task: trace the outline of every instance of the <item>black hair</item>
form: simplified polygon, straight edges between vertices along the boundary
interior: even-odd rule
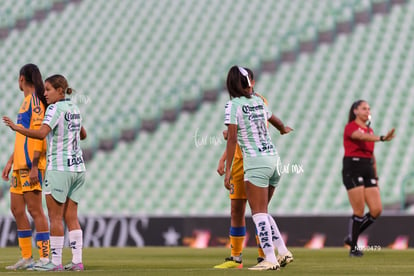
[[[235,65],[231,67],[228,73],[227,80],[226,82],[228,93],[229,91],[230,99],[237,97],[241,97],[244,96],[250,99],[251,95],[251,94],[245,90],[249,87],[249,82],[245,76],[241,74],[239,67]],[[243,69],[247,71],[250,76],[249,69],[251,73],[253,76],[253,74],[250,69],[244,68]]]
[[[362,103],[367,101],[364,100],[358,100],[356,101],[352,104],[350,109],[349,112],[348,123],[355,120],[356,118],[356,114],[355,116],[354,110],[358,108],[361,103],[362,105]]]
[[[44,90],[44,85],[40,71],[37,65],[29,63],[29,64],[24,65],[20,70],[20,71],[19,75],[24,77],[25,81],[29,84],[33,85],[35,88],[35,92],[37,96],[44,105],[46,109],[47,105],[48,106],[44,93],[45,89]]]

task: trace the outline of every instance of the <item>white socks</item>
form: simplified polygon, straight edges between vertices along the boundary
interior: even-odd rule
[[[82,230],[80,229],[76,229],[78,230],[73,230],[69,232],[69,241],[72,252],[72,263],[76,264],[81,263],[82,263],[82,253],[83,241]]]
[[[81,229],[77,230],[69,231],[69,238],[70,246],[72,250],[72,263],[77,264],[82,262],[82,253],[83,241],[82,230]],[[50,250],[51,260],[53,264],[57,266],[62,264],[62,254],[64,243],[64,236],[50,236]]]
[[[269,214],[267,214],[271,228],[272,240],[275,247],[277,248],[279,256],[280,255],[285,255],[288,251],[288,250],[281,235],[276,223],[272,216]]]
[[[62,264],[62,251],[64,243],[64,236],[50,236],[50,250],[51,260],[53,264],[57,266]]]
[[[252,217],[255,224],[256,225],[257,233],[259,239],[260,245],[265,255],[265,260],[274,264],[278,262],[277,261],[274,250],[274,246],[272,240],[272,233],[271,226],[269,222],[269,219],[268,214],[264,213],[257,213],[252,216]]]

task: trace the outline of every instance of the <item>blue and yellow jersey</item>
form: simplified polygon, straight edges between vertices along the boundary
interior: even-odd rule
[[[46,139],[40,140],[27,137],[17,132],[16,133],[13,161],[13,170],[26,169],[31,169],[34,152],[35,151],[41,152],[38,165],[39,169],[46,169]],[[20,108],[17,120],[17,124],[29,129],[39,129],[42,123],[44,117],[45,109],[43,104],[34,92],[33,94],[26,96]]]

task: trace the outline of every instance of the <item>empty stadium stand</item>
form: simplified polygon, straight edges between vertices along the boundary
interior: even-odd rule
[[[413,85],[413,51],[411,45],[414,31],[407,22],[413,21],[414,4],[404,1],[300,0],[262,1],[207,1],[185,0],[153,1],[49,1],[47,6],[34,6],[28,13],[11,12],[7,22],[0,23],[10,29],[7,36],[0,41],[0,60],[5,61],[0,68],[0,109],[4,115],[14,116],[21,100],[17,86],[17,74],[21,65],[28,62],[37,63],[45,77],[54,73],[63,73],[77,92],[72,97],[80,106],[89,135],[83,146],[91,159],[87,162],[88,184],[81,212],[89,214],[209,215],[229,215],[229,200],[221,179],[215,172],[218,160],[226,145],[222,138],[224,106],[228,98],[223,84],[228,69],[233,63],[253,68],[257,77],[256,90],[267,98],[274,113],[295,129],[293,133],[282,137],[273,129],[272,136],[280,154],[285,172],[269,209],[276,214],[321,214],[350,212],[350,207],[341,180],[342,134],[350,104],[360,97],[369,101],[372,110],[374,131],[381,133],[393,127],[397,127],[397,138],[389,144],[375,144],[383,200],[385,205],[400,204],[403,179],[411,173],[413,125],[413,98],[410,91]],[[6,142],[0,145],[0,164],[4,164],[9,156],[14,137],[12,132],[2,126],[0,134]],[[35,10],[49,10],[43,21],[29,20],[25,28],[12,27],[19,18],[34,18]],[[0,201],[0,214],[7,214],[9,204],[7,196]],[[414,192],[414,186],[406,185],[405,192]],[[53,10],[54,3],[58,3],[65,8]]]

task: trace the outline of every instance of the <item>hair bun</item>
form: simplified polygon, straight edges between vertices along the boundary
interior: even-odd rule
[[[65,94],[69,94],[68,95],[72,94],[73,90],[72,88],[68,87],[66,90]]]

